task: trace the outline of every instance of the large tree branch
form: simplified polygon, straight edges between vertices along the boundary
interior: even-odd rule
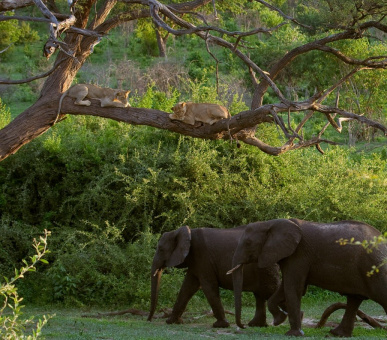
[[[100,8],[96,14],[93,20],[89,25],[89,29],[94,29],[105,21],[107,17],[116,4],[118,0],[106,0],[102,6]]]
[[[387,56],[375,56],[361,60],[353,58],[351,58],[345,55],[340,51],[334,48],[327,46],[322,45],[322,46],[315,48],[318,50],[324,51],[332,54],[345,63],[351,65],[365,66],[371,68],[387,68]],[[377,61],[375,61],[379,59],[383,59],[384,60]]]
[[[0,1],[0,12],[14,10],[19,8],[23,8],[25,7],[34,5],[34,1],[32,0],[4,0]]]
[[[316,40],[295,48],[287,53],[276,63],[270,68],[270,76],[272,80],[275,80],[282,71],[295,59],[299,56],[314,50],[323,50],[327,44],[343,40],[354,39],[358,39],[362,37],[362,31],[373,27],[387,32],[387,26],[375,21],[371,21],[359,25],[359,30],[350,29]],[[262,105],[264,95],[271,84],[264,78],[256,88],[252,103],[252,108]],[[346,59],[344,54],[340,54],[336,49],[336,56],[340,56],[344,59]],[[334,49],[327,47],[327,52],[333,53]],[[356,59],[347,58],[348,61],[353,61],[353,64],[356,64]],[[383,68],[385,67],[385,62],[384,60],[380,66]]]

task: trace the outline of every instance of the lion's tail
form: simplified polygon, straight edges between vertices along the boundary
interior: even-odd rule
[[[52,125],[52,126],[56,124],[60,115],[61,109],[62,104],[63,100],[68,93],[69,89],[65,91],[62,95],[60,99],[57,113],[55,120]]]

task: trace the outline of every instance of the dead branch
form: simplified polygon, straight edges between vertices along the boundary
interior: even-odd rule
[[[112,312],[107,312],[103,313],[99,312],[96,314],[82,314],[81,317],[88,318],[100,318],[106,316],[115,316],[119,315],[128,314],[129,313],[133,315],[146,316],[148,315],[148,313],[144,311],[137,309],[130,308],[125,310]]]
[[[209,317],[214,316],[214,314],[212,310],[208,310],[210,311],[205,311],[200,315],[192,318],[195,320],[205,317]],[[224,310],[224,313],[227,314],[231,315],[235,315],[236,314],[228,310]]]
[[[323,327],[332,313],[340,309],[346,309],[347,305],[344,303],[339,302],[333,304],[326,308],[322,315],[320,320],[317,324],[315,328],[319,328]],[[363,321],[367,323],[374,328],[378,328],[387,329],[387,327],[380,324],[380,323],[370,316],[366,314],[363,311],[359,310],[357,312],[357,316],[359,316]]]
[[[349,118],[353,120],[356,120],[362,123],[375,128],[383,132],[386,137],[387,135],[387,127],[377,122],[371,120],[361,115],[358,115],[335,107],[331,107],[322,105],[318,105],[315,109],[320,112],[325,113],[336,113],[344,118]],[[350,119],[345,119],[348,120]]]

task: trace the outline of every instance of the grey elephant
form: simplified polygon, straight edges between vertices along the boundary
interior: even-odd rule
[[[285,334],[295,336],[303,335],[301,328],[301,315],[300,311],[301,299],[307,285],[314,285],[332,291],[337,292],[347,297],[347,306],[341,323],[334,329],[330,331],[333,335],[347,337],[351,336],[357,311],[362,301],[366,299],[371,299],[381,305],[387,314],[387,264],[382,265],[379,269],[379,273],[370,276],[366,274],[374,265],[379,266],[387,256],[387,245],[381,245],[369,254],[362,246],[348,245],[343,245],[343,241],[353,239],[357,241],[370,240],[380,236],[380,232],[371,226],[364,223],[353,221],[344,221],[332,223],[318,223],[294,219],[279,219],[263,222],[258,222],[247,225],[234,254],[232,268],[234,287],[234,292],[237,324],[243,326],[240,319],[241,305],[241,287],[243,280],[241,269],[244,265],[256,262],[261,269],[278,263],[282,273],[282,281],[281,286],[268,302],[268,306],[271,313],[277,309],[278,301],[285,299],[288,310],[288,315],[291,329]]]
[[[245,227],[225,229],[200,228],[191,230],[188,226],[184,226],[174,231],[164,233],[158,243],[151,270],[151,306],[148,321],[151,321],[155,311],[158,297],[161,275],[164,268],[169,267],[188,268],[171,315],[167,320],[167,323],[182,323],[181,317],[189,301],[198,290],[202,289],[211,307],[216,320],[212,327],[226,328],[230,325],[226,319],[219,292],[219,287],[231,290],[233,289],[232,277],[226,274],[232,263],[233,254],[244,231]],[[267,326],[266,319],[266,300],[276,291],[280,284],[279,267],[275,264],[259,270],[256,264],[246,266],[243,275],[243,291],[253,292],[256,300],[256,310],[254,318],[249,322],[249,326]],[[286,314],[277,308],[274,318],[279,323],[286,319]]]

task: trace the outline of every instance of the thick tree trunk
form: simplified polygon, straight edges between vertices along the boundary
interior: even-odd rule
[[[0,161],[4,159],[15,152],[24,145],[45,132],[51,127],[56,117],[56,109],[59,102],[51,100],[49,97],[43,97],[36,102],[35,104],[18,116],[9,124],[0,131]]]

